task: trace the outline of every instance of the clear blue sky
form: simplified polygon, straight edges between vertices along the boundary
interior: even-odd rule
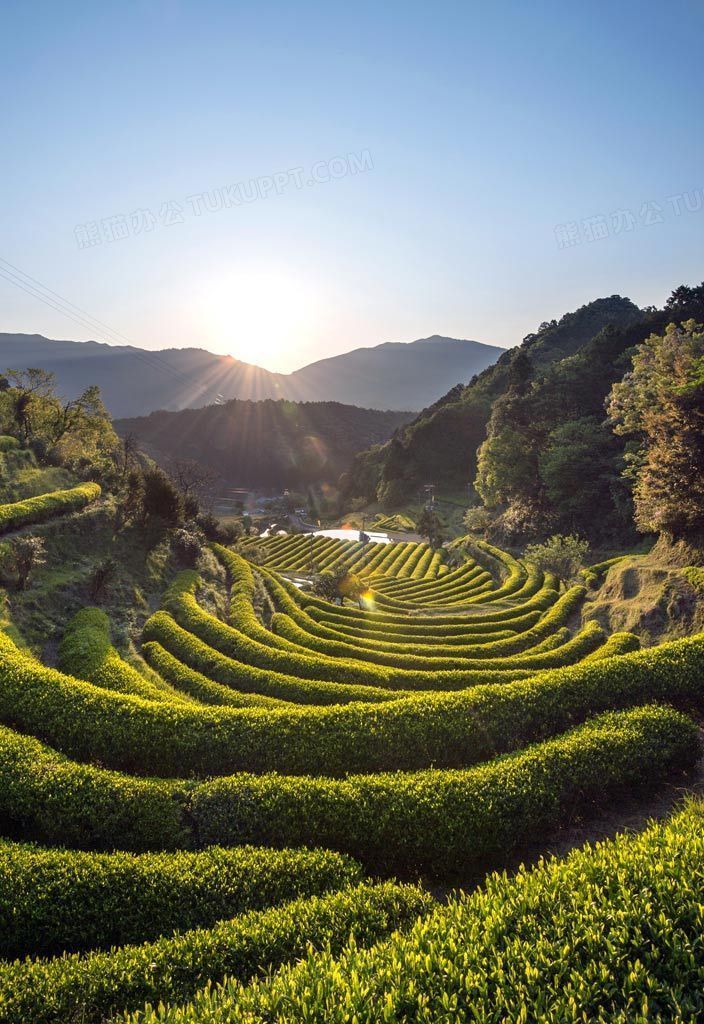
[[[642,304],[662,302],[673,286],[704,279],[704,68],[698,52],[704,33],[704,7],[700,1],[605,3],[315,3],[157,2],[5,2],[0,6],[2,214],[0,256],[145,348],[199,345],[283,371],[353,347],[438,333],[510,346],[540,323],[601,295],[619,292]],[[0,277],[0,330],[82,339],[101,335],[70,321]],[[348,154],[363,154],[358,172],[342,174]],[[195,213],[210,190],[213,211]],[[279,193],[268,184],[279,173]]]

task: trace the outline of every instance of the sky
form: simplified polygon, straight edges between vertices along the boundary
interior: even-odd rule
[[[440,334],[510,347],[540,324],[600,296],[621,293],[641,305],[662,303],[675,286],[704,280],[704,65],[697,51],[704,33],[702,0],[573,3],[461,2],[252,3],[166,0],[91,3],[2,0],[0,4],[0,182],[0,331],[130,343],[151,349],[194,345],[283,372],[353,348]]]

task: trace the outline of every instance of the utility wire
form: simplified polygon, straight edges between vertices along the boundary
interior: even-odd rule
[[[115,344],[126,343],[135,349],[135,354],[153,368],[169,373],[192,388],[193,380],[156,354],[152,354],[136,345],[127,337],[91,315],[85,310],[66,299],[4,258],[0,257],[0,276],[13,285],[32,297],[38,299],[72,321],[79,326],[105,338],[106,335]]]

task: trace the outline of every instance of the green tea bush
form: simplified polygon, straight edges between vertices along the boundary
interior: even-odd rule
[[[242,692],[217,682],[190,668],[171,654],[156,641],[149,641],[142,644],[142,655],[150,666],[164,679],[176,689],[188,695],[195,700],[203,704],[236,707],[273,707],[282,706],[285,702],[280,699],[255,693]]]
[[[287,1020],[319,1024],[354,1020],[358,1024],[410,1021],[537,1022],[552,1024],[580,1021],[637,1024],[701,1021],[704,1010],[704,965],[700,951],[704,920],[704,806],[697,802],[664,824],[655,824],[639,835],[621,835],[613,841],[579,849],[563,860],[552,859],[531,870],[521,868],[515,876],[491,875],[478,891],[450,902],[417,922],[408,934],[398,934],[366,951],[351,942],[340,957],[331,952],[311,953],[303,962],[247,986],[236,980],[203,989],[192,1003],[181,1007],[151,1007],[130,1017],[129,1024],[194,1024],[198,1022],[245,1024],[283,1019],[279,1014],[284,1006]]]
[[[207,983],[227,978],[247,981],[281,965],[296,962],[314,950],[326,950],[332,955],[340,952],[352,936],[357,947],[368,947],[399,929],[406,929],[432,909],[433,899],[419,887],[389,883],[363,884],[332,894],[302,898],[273,909],[246,913],[207,929],[192,930],[146,944],[84,955],[69,955],[54,959],[0,964],[0,1004],[5,1024],[64,1024],[68,1021],[101,1022],[118,1012],[164,1002],[186,1000]]]
[[[399,691],[386,703],[351,703],[333,707],[247,708],[219,708],[149,702],[135,696],[102,690],[39,664],[0,632],[0,718],[43,739],[73,757],[139,773],[166,776],[220,774],[236,771],[308,773],[337,776],[349,772],[465,766],[553,735],[600,711],[659,701],[687,708],[704,708],[704,636],[671,642],[649,650],[542,672],[512,683],[477,686],[463,693],[404,696]]]
[[[604,644],[591,653],[586,655],[583,660],[588,662],[612,657],[636,651],[640,649],[640,639],[637,635],[627,632],[618,632],[611,635]]]
[[[29,524],[41,523],[55,516],[69,513],[82,508],[100,496],[101,488],[97,483],[85,483],[69,489],[51,492],[35,497],[0,506],[0,533]]]
[[[157,641],[168,651],[188,666],[207,676],[239,691],[256,693],[295,703],[310,704],[341,704],[357,701],[374,702],[399,699],[405,692],[389,690],[374,684],[378,680],[370,679],[369,684],[348,684],[325,679],[323,670],[330,662],[315,662],[312,656],[301,665],[301,657],[283,662],[285,667],[296,666],[301,675],[292,675],[231,658],[205,643],[187,629],[182,627],[167,612],[157,612],[145,624],[144,639]],[[329,671],[328,676],[339,675],[341,679],[345,678],[344,664],[336,671]],[[314,666],[315,678],[304,676],[309,663]],[[249,650],[246,646],[241,655],[245,657]],[[282,658],[274,663],[281,664]]]
[[[185,791],[182,784],[160,779],[139,779],[87,765],[76,764],[33,738],[0,727],[0,818],[5,833],[43,842],[64,844],[80,848],[112,849],[116,847],[128,850],[173,849],[190,845],[192,838],[183,818]]]
[[[345,779],[234,776],[205,783],[193,792],[192,811],[201,841],[217,843],[247,842],[274,846],[321,845],[351,854],[371,869],[408,876],[419,870],[445,875],[469,869],[478,871],[507,858],[511,850],[560,826],[576,805],[634,785],[643,786],[660,780],[674,769],[692,768],[699,755],[698,731],[692,720],[671,709],[648,707],[604,715],[557,738],[469,770],[351,776]]]
[[[161,688],[146,679],[135,669],[121,658],[111,644],[109,621],[106,612],[97,608],[86,608],[79,611],[68,624],[59,651],[59,664],[62,670],[79,678],[85,679],[107,689],[136,694],[150,700],[184,700],[183,696],[165,686]]]
[[[605,640],[605,634],[596,622],[591,622],[580,632],[570,639],[569,632],[563,627],[525,650],[512,655],[495,655],[493,642],[461,648],[445,647],[429,647],[423,652],[425,656],[393,653],[381,650],[377,647],[360,647],[351,639],[345,644],[323,640],[316,636],[311,637],[286,616],[274,616],[272,627],[302,646],[306,644],[315,653],[324,646],[326,655],[332,656],[333,649],[346,649],[347,656],[389,666],[403,672],[426,672],[425,680],[412,675],[406,684],[417,690],[428,688],[439,690],[459,689],[486,681],[507,681],[521,676],[513,674],[528,669],[538,670],[572,664],[596,649]],[[407,677],[395,674],[387,681],[392,687]]]
[[[303,896],[316,895],[361,881],[361,868],[349,858],[324,850],[267,850],[244,847],[227,850],[213,846],[201,852],[157,853],[94,853],[37,847],[0,840],[0,956],[5,959],[101,948],[151,940],[174,931],[212,925],[219,920]]]

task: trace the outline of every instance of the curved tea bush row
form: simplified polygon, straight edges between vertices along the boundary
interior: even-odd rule
[[[325,635],[350,642],[368,639],[380,645],[380,649],[394,650],[400,647],[410,646],[417,651],[419,645],[464,645],[480,642],[484,638],[490,641],[506,638],[535,625],[542,615],[540,610],[530,611],[503,622],[480,622],[468,620],[466,626],[457,625],[439,626],[434,630],[427,620],[410,619],[408,626],[392,623],[385,624],[368,621],[358,625],[351,625],[349,620],[332,612],[327,616],[312,609],[304,612],[306,624],[312,623],[325,630]],[[300,608],[295,612],[282,607],[296,622],[301,614]]]
[[[15,450],[20,448],[20,442],[16,437],[9,435],[0,435],[0,453],[2,453]]]
[[[417,580],[387,576],[380,576],[374,579],[374,586],[391,596],[400,595],[406,598],[413,596],[432,596],[445,590],[450,589],[455,585],[463,583],[468,584],[480,578],[482,582],[492,577],[484,568],[471,560],[467,560],[461,566],[447,571],[440,580]]]
[[[261,549],[265,554],[264,565],[282,572],[308,572],[313,564],[315,571],[343,567],[363,575],[380,574],[421,579],[428,574],[436,575],[436,567],[442,557],[442,552],[435,553],[425,544],[406,542],[376,543],[372,541],[362,544],[357,540],[321,537],[316,535],[304,534],[277,537],[252,544],[252,550]]]
[[[29,524],[41,523],[54,516],[68,513],[82,508],[99,497],[101,492],[100,486],[96,483],[88,482],[69,489],[52,492],[4,505],[0,505],[0,533]]]
[[[257,693],[240,691],[218,682],[190,668],[155,641],[148,641],[142,644],[142,654],[146,661],[159,675],[176,689],[190,696],[202,704],[236,707],[277,707],[284,706],[286,702],[282,699]],[[152,622],[149,627],[155,634],[157,630]],[[167,619],[167,626],[171,626],[171,622]]]
[[[433,899],[418,886],[367,883],[326,895],[301,898],[272,909],[248,912],[210,928],[188,931],[148,943],[84,955],[69,955],[54,959],[0,964],[0,1003],[4,1024],[65,1024],[69,1021],[101,1022],[120,1012],[158,1003],[190,999],[204,984],[229,978],[247,981],[283,964],[296,962],[315,949],[339,954],[352,935],[358,948],[368,947],[399,929],[405,929],[433,908]]]
[[[59,649],[59,666],[64,672],[89,681],[104,688],[138,695],[150,700],[162,701],[171,699],[182,701],[188,699],[165,685],[161,688],[146,679],[135,669],[121,658],[111,644],[109,621],[106,612],[97,608],[86,608],[79,611],[69,623]]]
[[[413,580],[419,581],[430,576],[430,572],[434,557],[436,553],[430,546],[427,546],[421,557],[412,570],[410,575]]]
[[[434,648],[479,645],[511,637],[517,632],[516,623],[511,623],[511,628],[492,623],[474,628],[470,624],[465,631],[457,632],[461,627],[444,627],[453,631],[448,634],[435,634],[430,626],[408,626],[409,631],[415,629],[423,631],[416,634],[412,632],[403,633],[391,631],[371,630],[334,622],[329,626],[323,618],[314,618],[290,597],[273,577],[264,577],[265,585],[277,607],[308,633],[322,638],[354,644],[358,648],[404,654],[418,653],[424,645]],[[540,618],[540,612],[533,612],[518,620],[519,628],[533,625]]]
[[[355,662],[368,662],[371,667],[363,672],[381,687],[404,685],[410,688],[429,688],[430,681],[406,675],[406,671],[461,673],[451,676],[433,675],[432,684],[437,690],[472,684],[481,681],[476,672],[491,671],[504,674],[491,677],[498,681],[511,678],[511,672],[523,668],[539,668],[570,663],[593,649],[603,637],[592,626],[565,649],[561,659],[557,654],[543,662],[528,661],[524,667],[517,659],[502,655],[538,653],[541,640],[555,632],[573,612],[584,595],[584,588],[575,587],[562,596],[542,619],[522,634],[515,636],[505,633],[492,643],[490,639],[470,638],[466,646],[440,645],[429,647],[421,654],[414,646],[404,649],[399,646],[384,648],[371,641],[358,644],[351,638],[334,634],[311,618],[290,591],[268,572],[263,578],[274,600],[287,614],[274,616],[271,623],[274,637],[256,620],[244,595],[233,600],[234,618],[250,638],[256,637],[264,646],[273,645],[280,649],[272,653],[257,646],[252,650],[233,629],[199,609],[193,593],[198,581],[194,574],[183,574],[170,589],[168,604],[183,627],[192,630],[202,639],[227,655],[302,676],[322,674],[338,679],[339,660],[344,659],[344,679],[359,679],[360,668]],[[216,544],[214,550],[228,568],[228,576],[233,579],[249,571],[238,564],[238,557]],[[327,662],[323,669],[307,660],[306,655],[320,656]],[[286,657],[280,653],[282,636],[287,643]],[[248,576],[241,588],[248,593],[251,585]],[[391,668],[392,674],[379,675],[378,668]],[[400,677],[392,670],[401,670],[404,674]],[[463,659],[472,659],[471,664],[463,664]],[[335,659],[333,668],[326,659]]]
[[[501,678],[494,676],[494,681],[511,680],[513,670],[559,667],[572,664],[593,651],[605,641],[605,634],[597,622],[591,622],[571,639],[568,630],[561,628],[522,651],[506,655],[494,654],[494,648],[505,642],[501,640],[462,648],[428,648],[427,657],[387,652],[376,649],[361,648],[353,644],[322,639],[305,631],[286,615],[278,614],[272,620],[272,627],[279,635],[284,636],[303,647],[332,656],[334,651],[346,651],[349,658],[368,660],[373,664],[389,665],[394,669],[429,673],[424,680],[414,679],[409,685],[416,689],[455,689],[481,682],[485,672],[500,672]],[[396,680],[395,676],[387,682],[393,686]]]
[[[600,711],[658,701],[704,709],[704,636],[667,643],[649,650],[541,673],[513,683],[479,686],[463,693],[416,695],[379,704],[353,703],[339,706],[311,708],[219,708],[149,702],[135,696],[103,690],[43,666],[0,633],[0,719],[33,734],[74,757],[140,773],[164,775],[221,774],[238,770],[341,775],[348,772],[466,766],[556,733]],[[0,772],[9,771],[12,784],[0,797],[8,817],[27,811],[32,821],[32,794],[21,789],[12,797],[14,762],[19,755],[20,780],[31,758],[17,734],[5,732],[2,739],[15,749]],[[60,774],[52,766],[40,780],[51,787]],[[152,836],[159,824],[149,823],[144,835]],[[163,791],[167,804],[175,782]],[[91,832],[89,812],[82,818]]]
[[[525,603],[491,611],[479,616],[469,615],[439,616],[390,616],[377,612],[371,612],[355,617],[351,607],[332,606],[322,609],[301,597],[300,605],[310,617],[319,622],[349,631],[360,629],[384,636],[408,638],[413,642],[416,637],[441,638],[467,633],[490,632],[505,629],[519,631],[538,621],[542,612],[555,603],[559,596],[556,590],[545,587]],[[528,624],[526,616],[535,614],[532,621]]]
[[[244,627],[245,631],[224,623],[201,608],[193,595],[198,582],[198,576],[189,571],[180,574],[170,589],[165,604],[184,633],[191,635],[192,641],[186,650],[186,638],[181,636],[181,646],[188,665],[206,674],[218,673],[213,678],[238,686],[238,677],[245,686],[252,666],[264,672],[260,686],[264,686],[273,671],[281,683],[282,676],[345,685],[361,684],[377,688],[376,699],[387,689],[411,690],[428,688],[430,682],[435,690],[457,689],[484,681],[507,681],[521,676],[519,667],[484,669],[459,668],[456,662],[449,663],[428,678],[428,664],[421,658],[415,668],[402,668],[377,664],[382,658],[365,661],[360,657],[341,657],[317,652],[264,628],[256,618],[246,598],[233,598],[231,604],[233,621]],[[145,626],[145,638],[157,640],[170,651],[181,656],[164,638],[165,629],[173,630],[163,613],[156,613]],[[280,692],[271,695],[285,696]]]
[[[704,1010],[704,968],[700,940],[704,927],[704,805],[696,802],[664,824],[655,824],[639,835],[621,835],[612,841],[576,850],[564,859],[552,859],[531,870],[521,868],[516,875],[491,875],[481,888],[420,919],[409,933],[396,935],[364,951],[351,942],[339,958],[329,952],[311,953],[304,961],[245,987],[237,980],[202,990],[191,1004],[180,1007],[153,1007],[129,1017],[129,1024],[250,1024],[284,1019],[316,1024],[345,1020],[363,1024],[409,1021],[536,1022],[555,1024],[579,1021],[637,1024],[700,1021]]]
[[[600,660],[636,651],[640,649],[640,639],[637,635],[627,632],[619,632],[611,635],[603,645],[583,659],[585,661],[591,661]]]
[[[341,779],[243,774],[183,785],[156,779],[138,780],[102,769],[72,764],[29,737],[0,734],[0,752],[11,754],[0,762],[0,807],[4,820],[22,828],[24,836],[83,847],[147,850],[212,844],[323,845],[357,857],[372,868],[409,873],[422,868],[447,875],[457,868],[480,869],[530,838],[532,830],[555,828],[580,800],[663,777],[666,772],[693,765],[699,751],[698,731],[690,719],[669,708],[639,707],[631,711],[608,713],[561,736],[472,768],[351,776]],[[154,819],[144,828],[149,812]]]
[[[560,737],[471,769],[355,776],[340,780],[270,776],[234,776],[202,784],[192,794],[192,811],[201,841],[222,843],[247,842],[270,845],[320,845],[351,854],[375,870],[408,874],[418,870],[447,875],[456,870],[480,870],[505,858],[511,850],[559,826],[576,801],[594,799],[629,786],[656,782],[674,769],[691,768],[699,756],[698,731],[692,720],[671,709],[647,707],[624,712],[608,713]]]
[[[77,764],[33,738],[0,726],[0,816],[4,832],[16,837],[89,849],[122,849],[140,851],[155,849],[176,849],[190,845],[192,836],[183,819],[185,792],[182,784],[160,779],[140,779],[88,765]]]
[[[317,895],[361,881],[361,867],[346,856],[323,850],[270,850],[242,847],[231,849],[212,847],[201,852],[155,853],[92,853],[61,849],[48,849],[0,840],[0,956],[8,960],[27,955],[42,956],[148,941],[173,931],[213,925],[219,920],[303,896]]]
[[[373,577],[370,583],[376,595],[411,608],[421,608],[448,607],[465,603],[469,598],[494,589],[493,579],[488,572],[477,566],[470,566],[460,578],[448,575],[420,590],[404,585],[405,581],[398,581],[393,578],[383,577]]]
[[[580,575],[584,580],[586,585],[590,587],[594,587],[608,571],[614,565],[631,556],[627,555],[620,555],[592,565],[581,570]]]
[[[373,664],[398,669],[418,670],[434,672],[425,685],[446,688],[437,673],[444,671],[459,672],[460,685],[466,668],[507,670],[513,667],[520,667],[519,656],[531,655],[531,649],[562,626],[581,603],[585,588],[574,587],[560,598],[546,614],[531,628],[520,634],[465,646],[429,647],[424,656],[397,651],[392,653],[373,647],[355,645],[353,641],[335,640],[321,636],[315,626],[310,632],[286,614],[278,613],[272,617],[271,628],[276,634],[284,637],[301,648],[308,648],[315,654],[336,658],[370,660]],[[588,628],[588,647],[593,637],[603,638],[603,632],[592,630],[593,622]],[[390,679],[385,685],[393,685]]]
[[[369,684],[349,684],[303,675],[290,675],[284,672],[241,662],[229,657],[201,640],[193,633],[179,625],[169,613],[157,612],[145,623],[144,638],[157,642],[169,653],[191,669],[239,692],[267,696],[295,704],[334,705],[360,701],[365,702],[394,701],[409,695],[410,691],[387,689],[374,684],[377,680],[370,680]],[[324,676],[325,672],[321,669],[315,675]]]
[[[258,569],[260,575],[276,581],[303,608],[314,618],[325,618],[333,616],[348,624],[361,624],[368,628],[375,626],[383,630],[392,627],[405,629],[419,627],[430,632],[448,627],[461,627],[469,629],[489,623],[506,622],[531,610],[547,608],[558,599],[557,589],[552,577],[547,576],[532,594],[521,600],[520,604],[501,605],[497,608],[488,610],[482,608],[475,614],[472,608],[467,613],[433,614],[432,618],[414,618],[407,613],[362,609],[348,605],[344,606],[332,605],[307,591],[301,591],[283,577],[278,577],[265,569]],[[240,557],[231,552],[227,552],[233,559]],[[540,577],[530,580],[532,586]]]

